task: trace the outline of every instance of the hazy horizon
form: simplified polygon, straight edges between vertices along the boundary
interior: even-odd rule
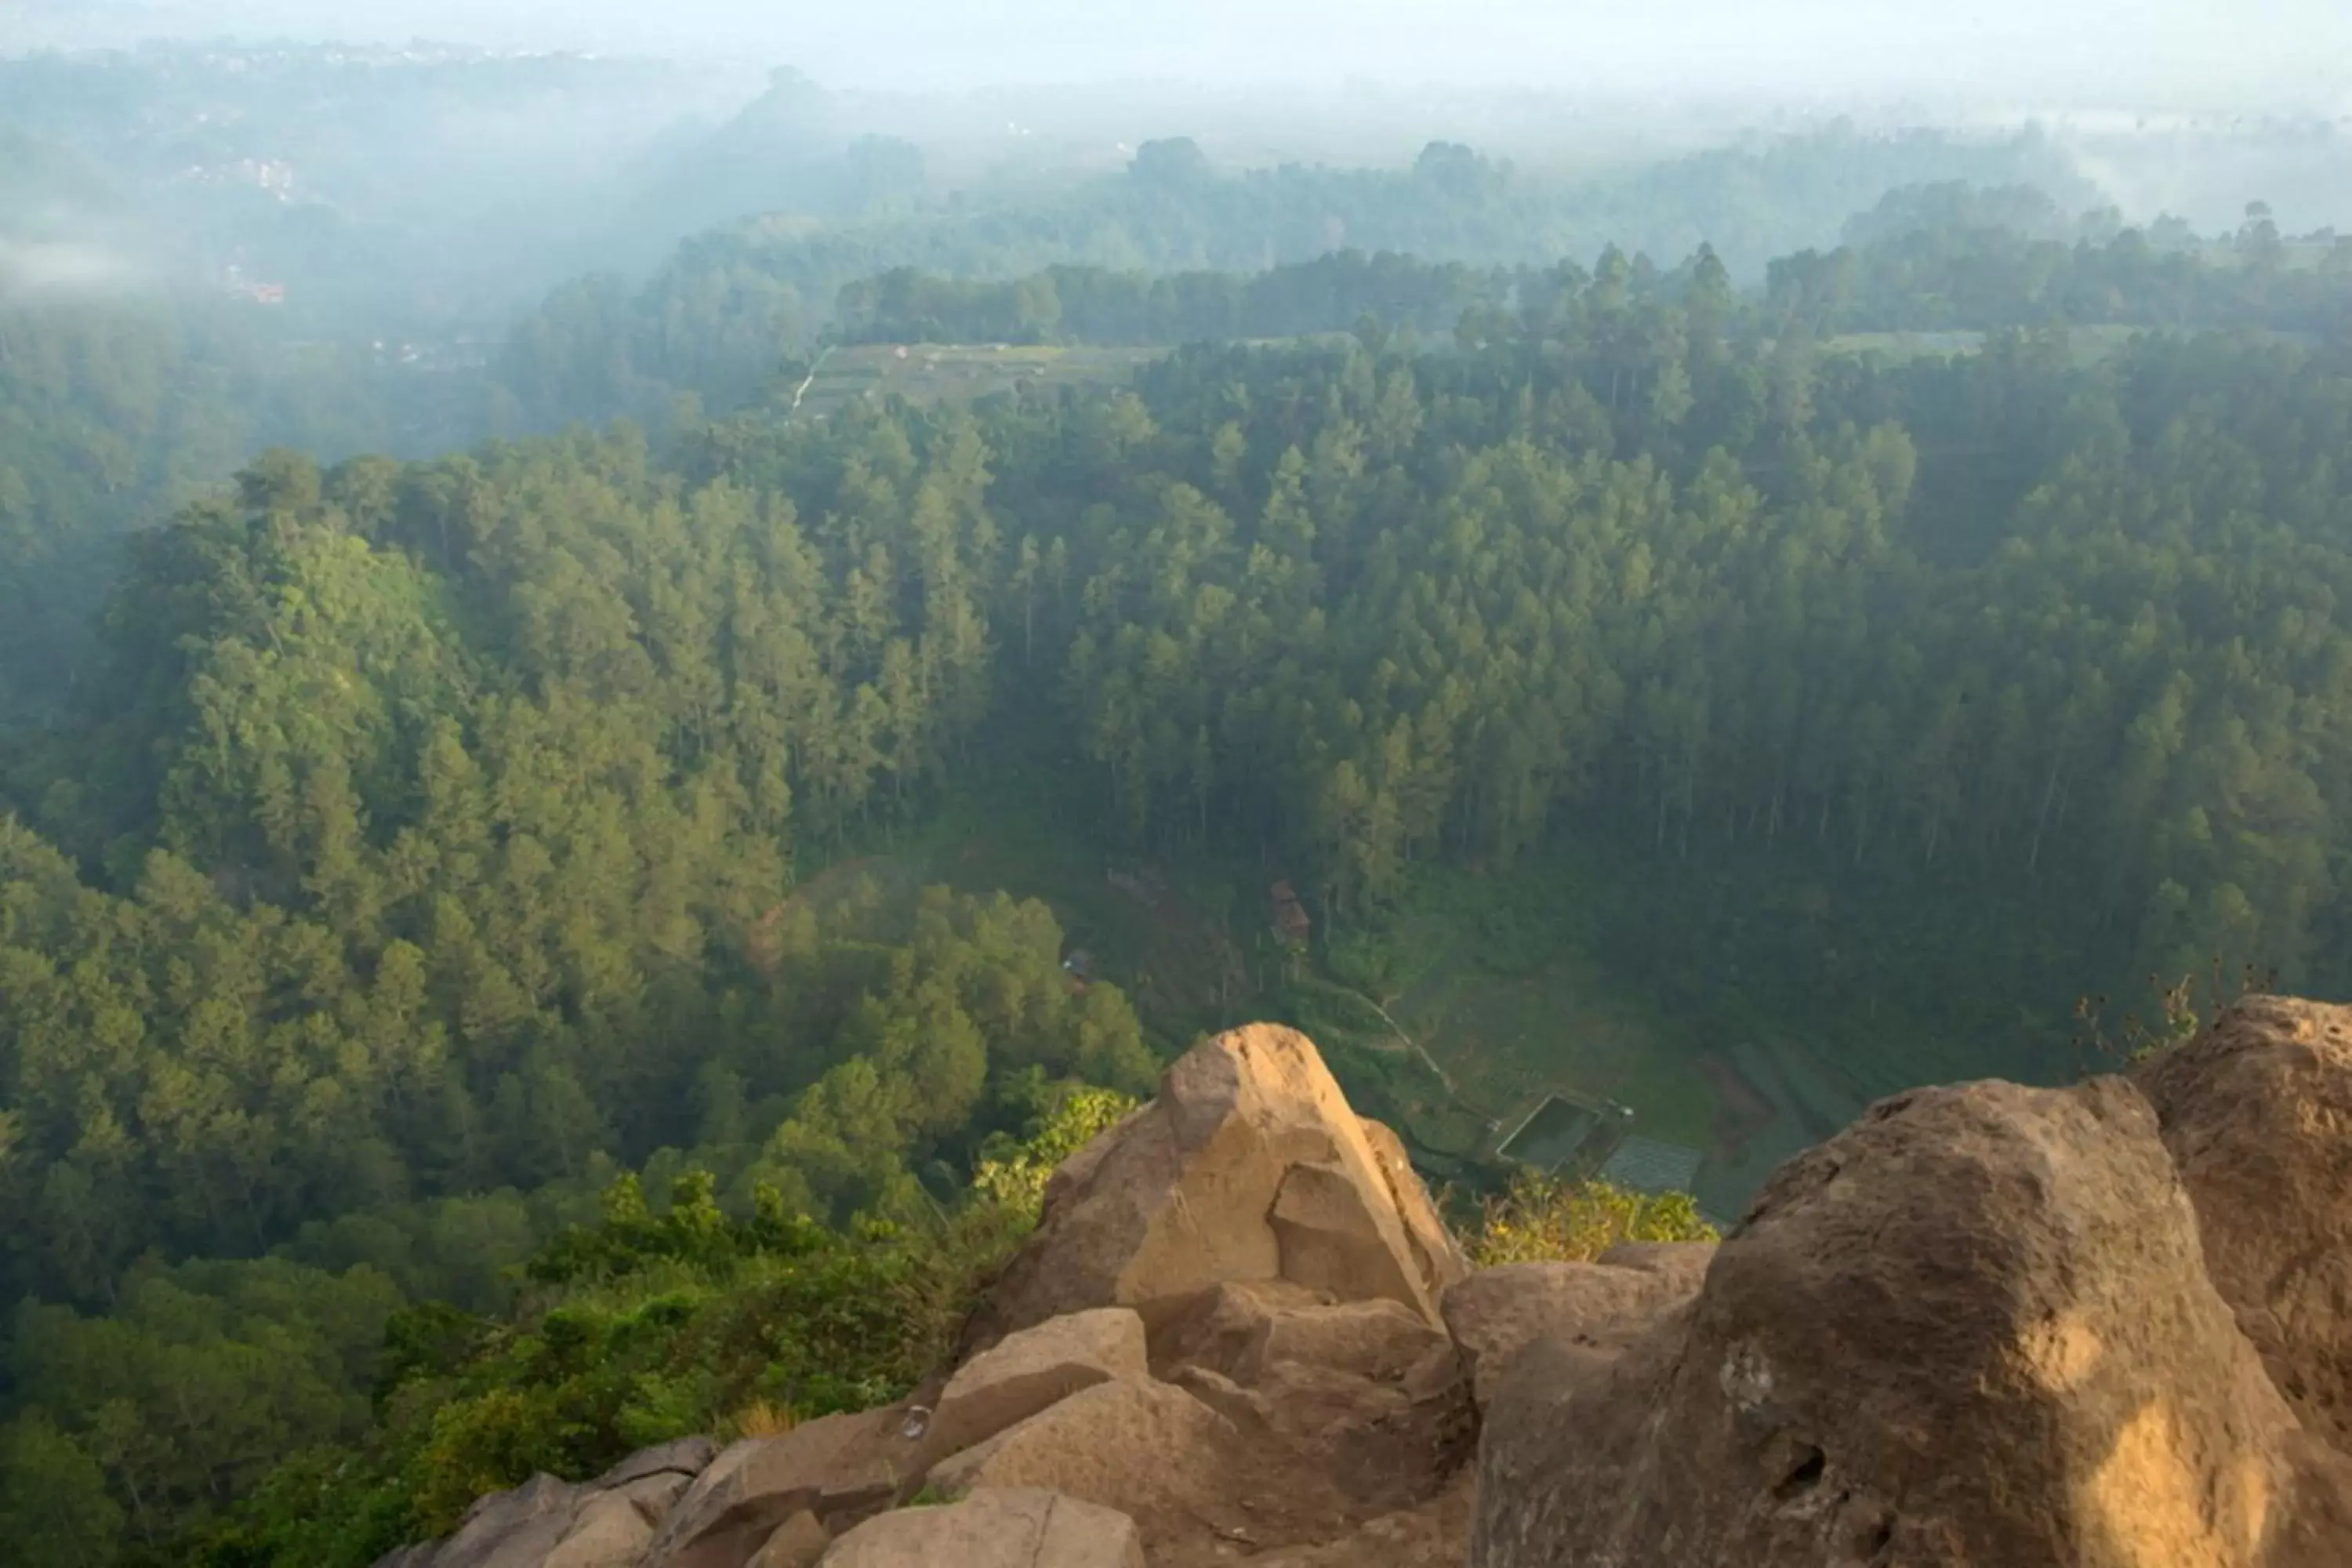
[[[1618,0],[1458,0],[1444,6],[1407,0],[1206,0],[1181,9],[1126,0],[1034,0],[982,14],[940,0],[872,0],[859,7],[771,7],[751,0],[685,0],[659,9],[592,0],[553,10],[526,0],[359,0],[330,7],[302,0],[0,0],[0,48],[115,45],[141,37],[218,36],[391,43],[424,38],[497,48],[572,49],[795,67],[832,87],[922,90],[1133,79],[1234,85],[1283,82],[1329,88],[1352,80],[1404,86],[1805,100],[1923,97],[1973,102],[2352,113],[2352,9],[2333,0],[2263,0],[2226,8],[2207,0],[1977,0],[1947,5],[1867,4],[1861,0],[1696,0],[1638,16]]]

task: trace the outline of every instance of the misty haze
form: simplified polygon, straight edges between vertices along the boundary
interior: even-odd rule
[[[2048,1563],[2288,1564],[2225,1535],[2334,1493],[2243,1433],[2336,1443],[2333,1371],[2293,1362],[2340,1246],[2296,1239],[2325,1201],[2263,1202],[2268,1297],[2241,1300],[2181,1129],[2194,1063],[2257,1035],[2324,1078],[2347,1020],[2275,999],[2352,994],[2352,10],[2335,0],[1819,0],[755,4],[753,0],[0,0],[0,1556],[47,1568],[809,1568],[1035,1508],[1034,1486],[1089,1503],[1087,1563],[1444,1566],[1829,1561],[2038,1568],[2014,1540],[2141,1542]],[[1908,1456],[1944,1418],[1823,1393],[1837,1423],[1726,1359],[1727,1464],[1655,1418],[1583,1404],[1685,1358],[1571,1305],[1639,1300],[1663,1335],[1734,1325],[1743,1215],[1782,1170],[1790,1204],[1879,1203],[1803,1259],[1838,1300],[1902,1296],[1837,1236],[1924,1237],[1919,1300],[1882,1314],[1900,1394],[1937,1385],[1930,1339],[1993,1322],[2040,1436],[1971,1438],[1945,1501]],[[2082,1218],[2074,1138],[2040,1167],[1927,1183],[1906,1152],[1879,1187],[1835,1174],[1949,1100],[1893,1096],[1988,1078],[1969,1114],[2095,1122],[2166,1174],[2113,1179],[2129,1216]],[[2176,1369],[2121,1430],[2084,1437],[2147,1343],[2101,1316],[2180,1301],[2232,1404]],[[1528,1467],[1497,1447],[1514,1385],[1486,1328],[1580,1342],[1516,1418],[1628,1438]],[[2205,1259],[2113,1287],[2067,1248],[2121,1235],[2118,1256]],[[2261,1124],[2289,1147],[2352,1103],[2352,1082]],[[1445,1306],[1497,1280],[1547,1280],[1541,1310]],[[2179,1510],[2096,1510],[2179,1471]],[[2065,1287],[1995,1277],[2012,1236]]]

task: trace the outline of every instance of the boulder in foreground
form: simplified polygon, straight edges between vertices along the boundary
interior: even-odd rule
[[[2305,1436],[2204,1274],[2195,1216],[2145,1100],[2124,1081],[2105,1079],[2063,1091],[1988,1083],[1919,1091],[1880,1103],[1844,1133],[1784,1165],[1717,1256],[1699,1295],[1610,1364],[1597,1366],[1565,1345],[1526,1355],[1482,1434],[1472,1563],[1479,1568],[1711,1564],[1970,1568],[2074,1563],[2105,1568],[2314,1568],[2352,1561],[2341,1527],[2340,1466]]]

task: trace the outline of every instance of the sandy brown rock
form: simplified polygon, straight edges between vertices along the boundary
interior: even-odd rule
[[[1231,1423],[1178,1387],[1146,1378],[1127,1378],[1083,1390],[978,1446],[934,1465],[929,1474],[929,1486],[956,1497],[983,1488],[1042,1488],[1119,1510],[1149,1527],[1172,1524],[1185,1515],[1217,1513],[1234,1489],[1229,1462],[1235,1454],[1237,1436]]]
[[[892,1502],[914,1472],[915,1446],[902,1436],[904,1411],[894,1406],[856,1415],[828,1415],[775,1437],[744,1439],[719,1454],[671,1509],[642,1560],[643,1568],[740,1568],[777,1530],[797,1513],[809,1511],[834,1534]]]
[[[1276,1316],[1287,1311],[1336,1305],[1329,1294],[1280,1279],[1223,1281],[1179,1300],[1162,1303],[1149,1336],[1150,1367],[1162,1377],[1180,1365],[1203,1365],[1231,1376]]]
[[[450,1536],[402,1561],[419,1568],[536,1568],[561,1542],[588,1489],[541,1473],[520,1486],[478,1499]]]
[[[745,1568],[814,1568],[832,1543],[831,1536],[813,1513],[804,1510],[794,1514],[772,1533]]]
[[[1694,1242],[1622,1242],[1601,1252],[1595,1261],[1603,1266],[1628,1269],[1662,1278],[1673,1293],[1683,1296],[1696,1294],[1720,1244],[1713,1241]]]
[[[1702,1292],[1607,1366],[1576,1365],[1577,1347],[1550,1345],[1522,1358],[1523,1381],[1549,1358],[1554,1387],[1515,1389],[1490,1410],[1481,1443],[1473,1563],[1481,1568],[1569,1564],[2003,1568],[2037,1563],[2105,1568],[2299,1568],[2352,1561],[2352,1541],[2335,1538],[2337,1478],[2317,1458],[2202,1271],[2195,1217],[2144,1099],[2110,1079],[2060,1092],[1991,1083],[1920,1091],[1881,1103],[1844,1133],[1782,1167],[1712,1263]]]
[[[533,1564],[533,1568],[631,1568],[653,1536],[655,1527],[623,1490],[594,1494],[582,1503],[555,1548]]]
[[[1367,1133],[1305,1036],[1276,1026],[1251,1026],[1199,1045],[1170,1068],[1156,1100],[1064,1163],[1048,1186],[1042,1226],[1005,1271],[981,1337],[1024,1328],[1064,1313],[1108,1305],[1136,1306],[1151,1323],[1220,1281],[1287,1279],[1347,1300],[1395,1300],[1434,1323],[1436,1297],[1462,1270],[1427,1195],[1390,1137]]]
[[[1134,1521],[1116,1510],[1038,1488],[982,1490],[950,1506],[901,1510],[872,1519],[835,1542],[822,1559],[824,1568],[1145,1568],[1142,1539]]]
[[[1381,1383],[1400,1383],[1424,1359],[1448,1343],[1447,1338],[1398,1301],[1381,1300],[1296,1308],[1268,1314],[1244,1343],[1234,1362],[1236,1381],[1248,1385],[1264,1381],[1270,1369],[1286,1363],[1321,1368]]]
[[[1328,1542],[1277,1549],[1248,1559],[1252,1568],[1458,1568],[1466,1559],[1475,1493],[1470,1474],[1465,1470],[1442,1492],[1413,1508],[1380,1515]]]
[[[664,1516],[717,1450],[709,1438],[690,1437],[644,1450],[626,1458],[592,1482],[573,1485],[543,1474],[518,1488],[479,1498],[450,1536],[437,1542],[408,1547],[381,1559],[375,1568],[632,1568]]]
[[[2158,1111],[2166,1142],[2199,1214],[2207,1272],[2286,1399],[2308,1428],[2340,1448],[2352,1449],[2352,1008],[2258,995],[2231,1007],[2206,1034],[2149,1063],[2136,1076]]]
[[[1675,1303],[1696,1293],[1706,1259],[1693,1253],[1656,1257],[1636,1254],[1633,1267],[1608,1262],[1532,1262],[1504,1265],[1478,1271],[1448,1289],[1441,1304],[1446,1324],[1473,1382],[1474,1395],[1482,1410],[1491,1402],[1518,1352],[1536,1340],[1556,1339],[1601,1349],[1622,1349]]]
[[[1001,1432],[1082,1389],[1123,1377],[1142,1377],[1149,1372],[1143,1321],[1129,1308],[1103,1308],[1057,1318],[1012,1335],[958,1368],[940,1395],[921,1450],[931,1460],[953,1455]]]

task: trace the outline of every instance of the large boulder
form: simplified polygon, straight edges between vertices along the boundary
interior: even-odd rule
[[[812,1512],[803,1510],[794,1514],[769,1536],[758,1552],[751,1560],[745,1568],[814,1568],[831,1543],[831,1536]]]
[[[800,1426],[779,1436],[743,1439],[719,1454],[676,1502],[641,1559],[642,1568],[741,1568],[778,1530],[802,1511],[812,1515],[834,1535],[893,1502],[915,1471],[918,1449],[907,1432],[905,1409],[894,1406],[852,1415],[829,1415]]]
[[[2124,1081],[2107,1079],[2063,1091],[1990,1083],[1916,1092],[1881,1103],[1839,1137],[1782,1166],[1711,1264],[1702,1291],[1612,1363],[1556,1341],[1540,1342],[1514,1363],[1514,1386],[1489,1409],[1480,1447],[1475,1568],[1574,1564],[2008,1568],[2021,1566],[2278,1568],[2352,1561],[2342,1526],[2340,1461],[2305,1437],[2203,1272],[2196,1218],[2145,1100]]]
[[[1437,1297],[1464,1270],[1427,1194],[1390,1132],[1353,1114],[1310,1041],[1290,1028],[1259,1025],[1224,1034],[1194,1047],[1169,1069],[1157,1100],[1067,1160],[1048,1184],[1043,1222],[1000,1280],[982,1337],[1030,1326],[1065,1313],[1113,1305],[1137,1307],[1150,1322],[1220,1281],[1286,1280],[1343,1301],[1393,1300],[1434,1324]]]
[[[2286,1399],[2308,1428],[2340,1448],[2352,1449],[2352,1008],[2257,995],[2231,1008],[2203,1036],[2157,1058],[2137,1075],[2198,1213],[2207,1272]]]
[[[1605,1352],[1622,1350],[1675,1304],[1696,1294],[1713,1244],[1690,1244],[1662,1252],[1613,1249],[1598,1262],[1531,1262],[1502,1265],[1478,1271],[1447,1289],[1441,1303],[1444,1321],[1472,1379],[1474,1396],[1480,1410],[1488,1407],[1519,1351],[1537,1339],[1556,1339]]]
[[[477,1499],[452,1534],[434,1545],[411,1549],[398,1560],[404,1568],[536,1568],[562,1542],[582,1503],[593,1489],[541,1473],[515,1488]]]
[[[1229,1506],[1238,1435],[1229,1421],[1181,1389],[1147,1378],[1129,1377],[1087,1388],[929,1469],[929,1487],[953,1497],[987,1488],[1041,1488],[1121,1511],[1149,1524],[1216,1513]]]
[[[982,1490],[950,1506],[904,1509],[871,1519],[833,1544],[822,1559],[823,1568],[1145,1568],[1141,1538],[1133,1521],[1118,1511],[1045,1489],[1023,1488]]]
[[[954,1454],[997,1434],[1085,1388],[1120,1378],[1144,1376],[1149,1370],[1143,1321],[1129,1308],[1104,1308],[1055,1319],[1012,1335],[960,1367],[942,1391],[924,1440],[924,1454],[940,1458]]]
[[[1319,1368],[1380,1383],[1400,1383],[1449,1344],[1446,1337],[1402,1305],[1392,1300],[1380,1300],[1302,1308],[1269,1314],[1240,1349],[1232,1374],[1243,1384],[1265,1382],[1272,1370],[1286,1364]]]

